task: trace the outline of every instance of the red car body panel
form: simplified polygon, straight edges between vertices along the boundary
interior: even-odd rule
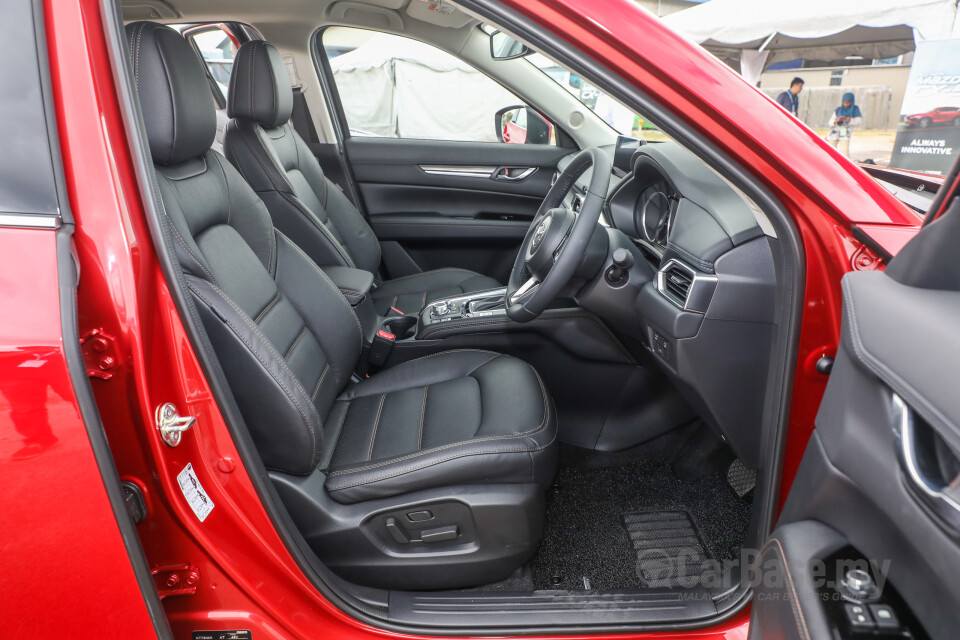
[[[912,114],[905,117],[905,121],[909,124],[916,124],[923,120],[927,120],[932,124],[954,124],[960,117],[960,110],[956,107],[939,107],[928,112],[922,113]]]
[[[175,636],[188,638],[193,630],[250,628],[255,638],[361,638],[398,636],[357,622],[318,592],[286,549],[256,493],[193,352],[162,275],[147,228],[117,99],[98,0],[45,1],[46,27],[58,127],[71,206],[77,223],[76,244],[82,275],[79,294],[80,335],[95,329],[109,337],[117,359],[109,380],[90,380],[120,475],[142,487],[149,515],[138,529],[148,561],[155,568],[187,566],[198,575],[188,595],[169,595],[163,602]],[[866,224],[878,232],[915,233],[921,220],[864,173],[716,59],[667,30],[652,16],[628,0],[592,1],[507,0],[503,3],[534,20],[672,109],[696,133],[752,173],[787,210],[800,230],[806,261],[803,322],[783,470],[782,497],[786,495],[810,434],[826,381],[813,367],[821,355],[834,355],[839,336],[841,275],[854,268],[877,268],[876,256],[852,237],[851,224]],[[129,633],[114,634],[100,607],[75,614],[92,623],[97,611],[102,636],[136,637],[153,633],[144,623],[143,598],[133,598],[133,573],[118,560],[116,526],[88,454],[80,457],[66,493],[64,468],[53,450],[30,464],[62,492],[58,502],[69,498],[87,535],[95,535],[103,546],[86,555],[50,540],[23,541],[36,571],[36,555],[63,548],[45,567],[59,578],[48,582],[68,609],[88,600],[91,586],[110,585],[109,601],[118,600],[116,613],[131,625]],[[63,385],[64,371],[56,289],[53,234],[47,231],[41,242],[5,228],[0,234],[1,266],[45,274],[44,284],[17,282],[13,294],[37,311],[1,327],[5,367],[26,344],[34,355],[56,352],[50,373]],[[199,420],[178,448],[164,447],[153,425],[153,408],[167,401]],[[203,524],[192,513],[176,484],[176,475],[190,462],[215,506]],[[707,629],[643,635],[648,638],[746,638],[749,619],[747,612]],[[73,402],[47,394],[47,410],[65,416],[76,447],[89,446]],[[27,495],[9,497],[10,508],[60,523],[62,514]],[[38,620],[51,616],[48,601],[24,601],[20,615]],[[85,589],[62,577],[90,576]],[[9,433],[10,423],[0,413],[0,434]],[[0,473],[17,473],[6,460],[1,461]]]
[[[0,553],[6,584],[0,609],[0,635],[11,638],[84,637],[147,637],[155,632],[111,506],[70,379],[62,343],[55,231],[5,228],[0,235],[0,401],[0,537]]]

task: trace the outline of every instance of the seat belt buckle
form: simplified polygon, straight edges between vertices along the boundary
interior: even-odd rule
[[[368,352],[368,364],[375,367],[381,367],[386,361],[395,343],[396,339],[396,335],[383,329],[379,329],[376,334]]]

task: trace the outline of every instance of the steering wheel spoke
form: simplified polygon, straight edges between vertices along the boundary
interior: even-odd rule
[[[582,261],[599,220],[604,197],[596,194],[607,194],[611,172],[610,160],[602,149],[592,147],[582,151],[569,162],[545,198],[526,235],[517,257],[507,285],[506,313],[511,319],[518,322],[530,321],[540,315],[571,279]],[[563,205],[563,198],[589,167],[593,167],[589,185],[579,211],[574,212]]]
[[[539,279],[534,276],[530,276],[510,297],[509,304],[522,304],[523,299],[536,292],[541,283]]]

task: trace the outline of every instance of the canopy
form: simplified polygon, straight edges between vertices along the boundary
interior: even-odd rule
[[[891,57],[912,51],[917,41],[942,39],[958,35],[957,0],[819,0],[713,0],[668,16],[663,19],[670,28],[700,44],[729,64],[739,60],[744,78],[756,85],[763,69],[772,62],[808,58],[827,60],[856,55],[869,59]]]
[[[378,33],[350,52],[334,57],[329,61],[349,125],[354,135],[369,135],[408,138],[486,141],[497,141],[494,113],[504,107],[521,104],[518,98],[461,60],[432,46],[407,38]]]

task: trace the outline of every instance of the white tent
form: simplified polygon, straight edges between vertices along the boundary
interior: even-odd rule
[[[349,125],[355,134],[408,138],[445,139],[480,141],[497,141],[494,114],[500,108],[523,103],[518,98],[455,57],[424,43],[387,34],[377,34],[354,50],[331,59],[330,64]]]
[[[948,38],[960,34],[956,0],[801,0],[713,0],[668,16],[663,19],[667,26],[699,44],[730,64],[739,60],[743,78],[756,85],[764,68],[774,62],[800,58],[837,59],[855,55],[870,59],[889,57],[912,51],[916,42]]]

